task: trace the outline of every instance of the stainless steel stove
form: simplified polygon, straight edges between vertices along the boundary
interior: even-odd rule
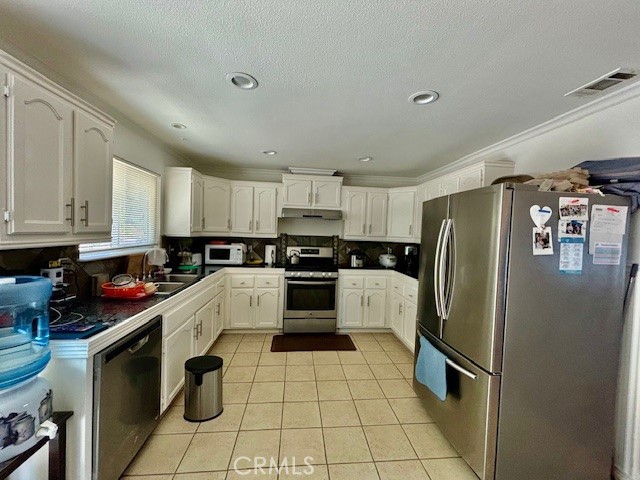
[[[337,309],[337,287],[338,269],[334,249],[330,247],[286,247],[287,262],[285,268],[285,302],[283,328],[284,333],[323,333],[336,331]],[[297,257],[297,263],[292,264],[291,259]]]

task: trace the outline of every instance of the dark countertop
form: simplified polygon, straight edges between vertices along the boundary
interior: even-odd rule
[[[367,265],[363,267],[352,267],[348,265],[340,266],[339,265],[339,269],[354,270],[385,270],[396,271],[403,274],[415,279],[419,279],[417,273],[409,273],[405,271],[401,268],[390,268],[384,267],[380,265]]]
[[[51,328],[71,321],[75,325],[89,325],[104,324],[111,327],[134,316],[155,305],[167,299],[203,278],[203,275],[199,277],[167,295],[154,295],[134,300],[129,300],[105,297],[92,297],[72,300],[63,304],[50,305],[62,314],[61,318],[50,324]],[[57,337],[53,328],[50,333],[50,340],[63,339],[69,339],[67,335]],[[56,312],[51,312],[50,319],[56,319]],[[152,281],[165,281],[161,277]],[[78,314],[84,317],[78,321]],[[82,338],[81,333],[76,338]],[[91,334],[98,333],[98,329]]]

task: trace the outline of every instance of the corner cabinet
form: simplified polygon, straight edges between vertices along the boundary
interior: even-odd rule
[[[339,177],[283,174],[283,186],[284,194],[283,205],[286,207],[301,207],[322,208],[337,209],[341,208],[341,193],[343,178]]]
[[[164,221],[163,222],[164,234],[170,236],[190,236],[195,233],[201,233],[204,221],[203,214],[203,205],[204,183],[203,177],[196,171],[191,168],[181,167],[165,168],[164,183],[163,208]]]
[[[25,65],[0,50],[0,77],[3,83],[4,121],[0,123],[0,172],[3,179],[0,183],[0,206],[3,211],[3,222],[0,231],[0,249],[66,245],[110,240],[111,231],[112,151],[114,120]]]
[[[277,236],[277,185],[262,186],[254,183],[249,184],[233,182],[231,192],[231,233],[253,236]]]
[[[228,327],[234,329],[272,329],[280,326],[283,313],[283,275],[279,274],[265,275],[258,275],[246,273],[232,274],[228,275],[229,305],[229,318]]]
[[[203,184],[203,232],[210,233],[229,233],[231,226],[231,187],[229,181],[211,177],[204,177]]]
[[[414,228],[415,188],[407,189],[390,189],[389,196],[387,235],[389,240],[410,241],[414,239]]]

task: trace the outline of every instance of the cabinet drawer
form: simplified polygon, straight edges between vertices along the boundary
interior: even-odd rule
[[[392,291],[400,295],[403,295],[403,284],[397,280],[394,279],[392,282]]]
[[[215,286],[214,296],[216,296],[220,293],[222,293],[225,289],[225,280],[221,280],[217,282]]]
[[[354,289],[352,288],[364,288],[364,278],[362,277],[353,277],[349,276],[342,279],[341,278],[342,288]]]
[[[231,284],[232,288],[252,288],[254,285],[254,276],[250,275],[238,275],[231,278]]]
[[[365,283],[367,289],[387,289],[387,277],[373,276],[371,277],[367,277]]]
[[[417,302],[418,292],[417,288],[406,285],[404,285],[404,287],[403,296],[407,298],[409,300],[415,303]]]
[[[280,283],[280,276],[255,276],[255,287],[260,288],[275,288],[279,287]]]

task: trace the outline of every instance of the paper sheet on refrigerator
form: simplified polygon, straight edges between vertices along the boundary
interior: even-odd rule
[[[570,274],[582,274],[583,256],[583,243],[560,243],[560,252],[559,269],[561,273]]]
[[[589,225],[589,254],[595,255],[595,250],[596,244],[609,245],[617,245],[621,248],[623,240],[623,236],[626,232],[627,214],[628,207],[623,206],[593,205]],[[596,263],[594,258],[594,264],[610,264],[608,263]]]
[[[620,265],[621,259],[622,247],[622,243],[601,243],[599,242],[594,244],[593,265]]]

